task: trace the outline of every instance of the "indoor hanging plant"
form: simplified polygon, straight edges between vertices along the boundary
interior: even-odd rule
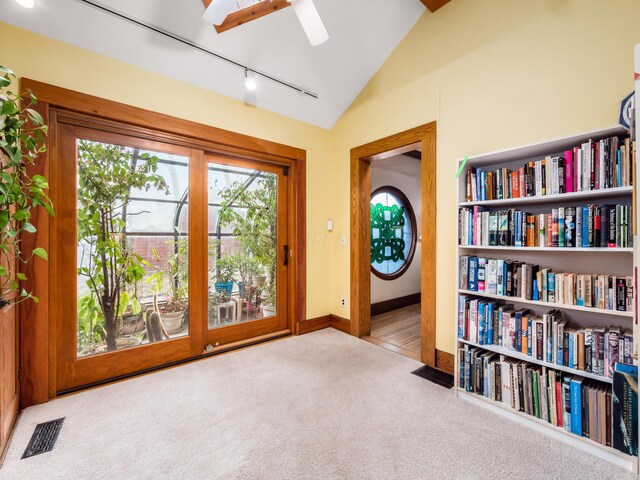
[[[35,256],[47,260],[47,252],[39,247],[24,253],[21,248],[23,235],[36,233],[36,228],[30,222],[33,208],[42,207],[48,214],[53,215],[53,207],[51,201],[45,191],[49,188],[46,179],[40,175],[29,175],[29,168],[46,149],[46,139],[47,128],[41,115],[32,108],[36,102],[36,97],[30,92],[26,95],[19,95],[12,91],[16,77],[12,71],[0,65],[0,307],[30,299],[37,301],[35,297],[20,286],[20,282],[26,280],[25,274],[19,271],[20,265],[28,262]]]

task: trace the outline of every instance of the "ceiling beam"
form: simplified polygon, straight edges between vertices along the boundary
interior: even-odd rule
[[[247,23],[266,15],[287,7],[291,5],[288,0],[274,0],[270,2],[264,1],[254,4],[246,8],[233,12],[227,16],[221,25],[214,25],[214,27],[219,34],[223,32]],[[216,0],[202,0],[203,3],[206,9],[211,2]]]
[[[430,12],[434,12],[446,4],[451,0],[420,0]]]

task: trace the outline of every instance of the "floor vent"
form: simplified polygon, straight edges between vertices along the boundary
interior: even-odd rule
[[[55,445],[65,417],[38,424],[30,440],[28,445],[21,458],[23,459],[51,451]]]
[[[422,378],[430,381],[448,389],[452,388],[454,384],[453,375],[447,373],[425,365],[416,370],[411,373]]]

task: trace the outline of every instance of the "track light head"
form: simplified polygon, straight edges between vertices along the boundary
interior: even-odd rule
[[[244,84],[245,88],[249,91],[255,91],[257,88],[257,84],[255,74],[254,72],[248,69],[245,69],[244,74]]]

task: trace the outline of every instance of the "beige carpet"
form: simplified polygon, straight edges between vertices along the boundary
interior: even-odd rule
[[[635,478],[617,467],[456,398],[452,392],[408,373],[419,363],[329,328],[318,332],[263,345],[67,397],[24,411],[0,475],[5,480],[100,479],[445,479],[459,478],[506,479],[610,479]],[[19,460],[36,423],[65,416],[66,420],[54,451],[24,460]]]

